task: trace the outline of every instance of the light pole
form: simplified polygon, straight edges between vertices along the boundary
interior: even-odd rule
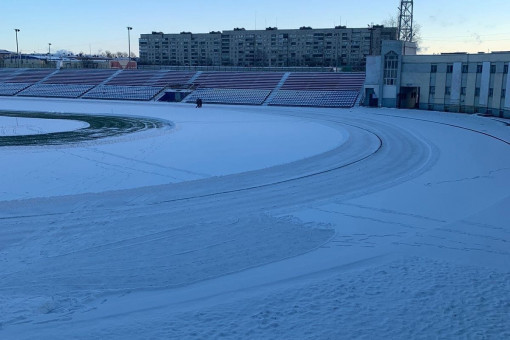
[[[130,32],[132,29],[133,28],[128,26],[127,28],[128,32],[128,60],[131,60],[130,45]]]
[[[51,56],[51,45],[53,44],[49,43],[48,44],[49,48],[48,46],[48,60],[50,60]]]
[[[21,30],[16,28],[13,30],[15,30],[16,40],[16,44],[18,60],[18,69],[20,66],[20,57],[19,53],[18,38],[18,32]]]

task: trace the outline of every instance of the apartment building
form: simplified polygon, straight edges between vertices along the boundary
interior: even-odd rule
[[[357,70],[364,69],[367,56],[380,54],[382,40],[394,40],[398,37],[396,28],[379,25],[375,25],[364,28],[348,28],[344,26],[338,26],[334,28],[316,29],[309,27],[302,27],[298,29],[279,29],[275,27],[269,27],[264,30],[247,30],[243,28],[237,28],[228,31],[194,34],[190,32],[182,32],[178,34],[165,34],[161,32],[153,32],[149,34],[142,34],[139,39],[140,57],[140,62],[147,64],[184,66],[231,66],[254,67],[291,67],[295,66],[316,67],[332,67]]]

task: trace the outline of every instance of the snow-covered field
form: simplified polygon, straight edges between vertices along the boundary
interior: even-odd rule
[[[80,121],[58,120],[50,120],[31,118],[1,117],[0,115],[0,136],[23,136],[30,135],[51,133],[76,130],[87,127],[89,125]]]
[[[0,98],[1,110],[58,112],[147,117],[168,120],[173,126],[71,145],[0,147],[0,339],[374,339],[453,338],[510,339],[510,129],[507,122],[484,117],[422,111],[356,108],[351,110],[300,108],[209,106],[199,109],[183,104],[110,102],[71,100]],[[57,121],[0,117],[0,136],[71,130],[86,127],[83,122]]]

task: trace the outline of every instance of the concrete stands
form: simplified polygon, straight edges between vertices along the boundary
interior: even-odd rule
[[[250,89],[223,89],[199,89],[195,91],[185,99],[185,102],[191,103],[195,103],[198,98],[202,99],[202,101],[206,103],[225,104],[262,105],[271,92],[270,90]]]
[[[197,98],[201,98],[204,103],[262,105],[271,92],[278,84],[284,74],[280,72],[271,73],[267,72],[204,72],[194,81],[194,85],[199,88],[186,98],[185,102],[195,102]]]
[[[53,97],[116,100],[139,100],[144,101],[155,100],[165,92],[178,91],[192,92],[182,101],[194,104],[199,97],[204,103],[225,104],[303,106],[334,107],[352,107],[356,102],[365,79],[365,73],[337,73],[301,72],[297,73],[269,72],[195,72],[160,70],[60,70],[38,69],[0,69],[0,95],[13,96]]]
[[[1,83],[0,84],[0,93],[7,95],[12,95],[16,94],[20,96],[41,97],[77,98],[116,72],[112,70],[66,70],[60,71],[44,69],[23,69]]]
[[[98,86],[83,96],[83,98],[90,99],[141,100],[150,100],[167,87],[174,87],[179,88],[187,85],[189,81],[195,73],[193,72],[175,72],[164,70],[150,71],[126,70],[116,75],[104,84]]]
[[[291,73],[281,87],[271,99],[268,105],[295,106],[330,107],[350,107],[354,106],[364,83],[365,77],[365,73]]]
[[[322,107],[337,107],[346,108],[354,106],[360,91],[318,91],[288,90],[279,90],[268,105],[281,106],[299,106]]]
[[[80,85],[58,84],[36,84],[22,91],[18,94],[19,96],[34,97],[47,97],[70,98],[78,98],[93,87],[92,85]]]
[[[9,83],[19,83],[34,84],[44,79],[51,74],[56,71],[52,69],[18,69],[13,75],[13,76],[3,81]]]
[[[0,95],[8,96],[12,96],[17,94],[24,90],[30,86],[44,79],[54,72],[54,70],[44,69],[0,69]]]
[[[0,83],[0,95],[7,96],[12,96],[30,86],[30,84],[22,83]]]
[[[271,90],[276,87],[283,75],[281,72],[209,72],[204,72],[195,80],[194,84],[199,88],[218,88],[241,89],[260,89]]]
[[[122,100],[138,100],[147,101],[151,99],[159,93],[163,88],[161,87],[141,86],[99,85],[84,95],[83,98],[88,99],[99,99]]]
[[[196,73],[194,72],[167,71],[160,75],[159,79],[155,79],[153,86],[160,86],[177,88],[182,87],[189,85],[191,80]]]
[[[42,82],[45,84],[68,84],[91,85],[98,85],[104,81],[116,72],[116,70],[105,69],[107,70],[62,70],[52,75],[47,79]]]
[[[312,90],[335,91],[344,91],[351,90],[358,91],[363,87],[365,78],[365,73],[356,72],[358,73],[308,73],[300,72],[298,73],[291,73],[281,88],[283,90]]]

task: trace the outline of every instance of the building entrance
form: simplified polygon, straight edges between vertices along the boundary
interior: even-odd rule
[[[419,102],[420,88],[418,87],[401,87],[400,91],[399,100],[398,105],[399,103],[399,108],[413,109],[417,109],[419,106]]]
[[[374,107],[378,107],[378,99],[375,94],[375,92],[373,88],[365,88],[364,104],[365,106]]]

